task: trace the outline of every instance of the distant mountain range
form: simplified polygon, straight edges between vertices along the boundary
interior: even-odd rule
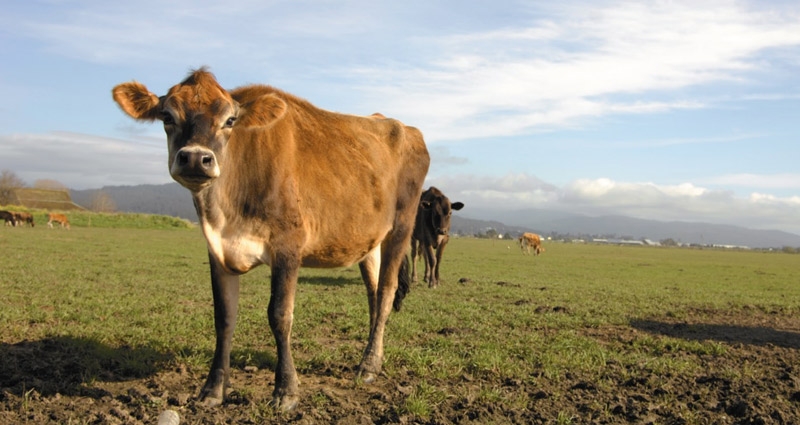
[[[468,206],[453,215],[452,233],[466,235],[485,234],[490,228],[502,235],[508,234],[516,236],[523,232],[530,231],[545,235],[588,239],[594,237],[631,239],[640,240],[646,238],[655,241],[670,239],[680,243],[708,245],[731,245],[761,248],[800,247],[800,235],[776,230],[759,230],[727,225],[690,222],[666,222],[619,216],[609,216],[593,217],[554,211],[533,209],[512,211],[480,209],[470,210]],[[88,208],[101,190],[113,200],[118,211],[160,214],[180,217],[196,222],[197,217],[189,192],[175,182],[162,185],[108,186],[98,189],[71,191],[72,201]]]
[[[117,211],[167,215],[184,218],[194,222],[199,221],[189,191],[176,183],[170,183],[162,185],[112,186],[107,186],[100,189],[76,190],[70,190],[72,201],[87,208],[91,207],[93,201],[99,192],[103,192],[114,201]]]
[[[553,211],[517,211],[518,218],[514,219],[509,213],[500,221],[465,218],[466,207],[461,216],[454,215],[451,226],[454,233],[473,234],[485,233],[488,228],[494,228],[498,233],[515,235],[522,231],[532,231],[541,235],[587,239],[596,238],[641,240],[646,239],[658,242],[667,239],[671,239],[678,243],[706,245],[729,245],[761,248],[800,247],[800,235],[781,231],[751,229],[735,226],[693,222],[666,222],[619,216],[609,216],[593,217],[566,214],[562,217],[552,217]]]

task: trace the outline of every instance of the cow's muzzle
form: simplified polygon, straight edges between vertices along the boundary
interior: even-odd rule
[[[187,188],[192,189],[207,183],[211,180],[219,176],[219,167],[214,153],[210,150],[202,147],[194,146],[188,146],[179,150],[176,154],[170,172],[173,178]]]

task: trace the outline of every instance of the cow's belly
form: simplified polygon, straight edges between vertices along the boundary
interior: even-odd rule
[[[362,225],[359,232],[349,232],[345,235],[314,232],[312,237],[307,238],[304,244],[297,247],[303,267],[322,268],[345,267],[361,261],[380,244],[391,228],[389,225],[370,228]],[[209,251],[229,273],[244,273],[261,264],[270,264],[273,248],[265,237],[256,236],[246,230],[245,226],[223,226],[216,228],[204,222],[203,231],[207,241]]]
[[[302,263],[303,267],[322,268],[347,267],[364,259],[371,250],[375,248],[375,245],[364,243],[365,244],[347,246],[347,247],[328,246],[324,249],[307,253],[302,257]]]

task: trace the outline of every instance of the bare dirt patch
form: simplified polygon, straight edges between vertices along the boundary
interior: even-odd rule
[[[169,408],[179,412],[183,424],[340,423],[370,424],[375,423],[486,423],[789,424],[800,423],[800,321],[777,313],[729,313],[698,311],[678,319],[671,317],[632,321],[629,326],[586,328],[581,332],[600,343],[618,346],[634,345],[642,336],[687,341],[717,341],[723,348],[719,353],[699,354],[684,350],[670,350],[668,341],[663,354],[664,360],[700,362],[703,367],[693,373],[670,374],[646,364],[624,365],[608,359],[598,378],[571,374],[555,381],[540,375],[509,378],[476,378],[465,374],[434,382],[435,387],[450,390],[425,418],[410,414],[404,406],[419,382],[415,376],[385,377],[372,385],[354,384],[352,365],[301,372],[302,401],[294,413],[280,415],[267,407],[273,382],[272,371],[253,368],[235,369],[232,378],[232,392],[222,407],[206,408],[194,400],[204,376],[181,365],[146,370],[126,370],[119,358],[125,358],[124,349],[110,353],[99,344],[62,338],[0,345],[0,424],[155,424],[160,413]],[[171,364],[158,353],[134,353],[153,357],[153,364]],[[495,398],[479,397],[485,387],[495,389]],[[446,336],[459,330],[446,328],[440,334]]]

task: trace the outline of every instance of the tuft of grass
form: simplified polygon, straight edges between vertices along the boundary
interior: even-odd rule
[[[407,398],[404,404],[403,412],[413,415],[421,419],[428,419],[435,410],[437,405],[441,404],[446,398],[445,393],[424,380],[418,384]]]

